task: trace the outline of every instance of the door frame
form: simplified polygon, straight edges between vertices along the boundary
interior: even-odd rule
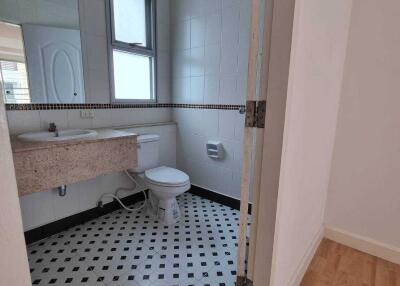
[[[244,162],[242,172],[241,205],[239,229],[238,270],[238,285],[269,285],[272,269],[274,238],[278,194],[282,152],[288,83],[289,79],[290,61],[295,3],[295,0],[265,0],[264,10],[264,18],[260,19],[260,0],[252,0],[252,35],[249,56],[248,93],[247,100],[267,100],[265,125],[263,129],[245,127]],[[252,214],[252,220],[250,230],[250,240],[248,254],[248,265],[247,274],[245,269],[248,202],[250,191],[253,195]],[[259,24],[262,19],[264,28],[262,38]],[[257,76],[257,64],[254,60],[262,62]],[[253,158],[253,163],[249,164]],[[258,96],[256,95],[258,87]]]
[[[31,285],[31,280],[24,236],[17,186],[11,145],[10,140],[3,93],[2,83],[0,81],[0,174],[2,198],[0,202],[0,227],[2,231],[0,231],[0,251],[2,254],[0,258],[1,276],[0,274],[0,285],[17,285],[26,286]]]

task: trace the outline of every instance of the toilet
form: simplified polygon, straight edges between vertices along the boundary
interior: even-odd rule
[[[156,134],[145,134],[137,137],[138,146],[137,149],[137,166],[129,171],[134,174],[141,177],[149,189],[148,211],[160,221],[166,224],[173,224],[180,220],[181,213],[177,202],[176,197],[190,189],[191,186],[189,176],[185,173],[174,168],[158,165],[159,161],[159,146],[160,136]]]

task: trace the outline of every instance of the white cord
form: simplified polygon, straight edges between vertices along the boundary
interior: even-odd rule
[[[105,197],[109,197],[115,199],[125,210],[133,212],[139,211],[145,207],[147,203],[147,196],[145,191],[143,189],[142,191],[144,195],[145,199],[143,204],[139,207],[134,209],[133,208],[129,208],[125,205],[123,204],[121,200],[118,196],[118,192],[123,191],[133,191],[137,188],[138,184],[136,181],[128,171],[123,172],[126,174],[131,181],[135,184],[133,188],[125,188],[121,187],[117,189],[116,190],[114,194],[110,193],[106,193],[101,196],[97,204],[97,205],[102,206],[102,201]]]

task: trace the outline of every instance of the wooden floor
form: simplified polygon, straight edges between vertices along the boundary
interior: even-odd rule
[[[300,286],[400,286],[400,266],[356,250],[326,239],[324,239],[321,244]]]

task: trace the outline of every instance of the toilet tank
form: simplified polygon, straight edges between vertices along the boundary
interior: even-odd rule
[[[144,134],[137,137],[138,146],[137,147],[137,166],[131,170],[135,173],[141,173],[149,169],[153,168],[158,167],[159,159],[159,146],[160,136],[156,134]]]

